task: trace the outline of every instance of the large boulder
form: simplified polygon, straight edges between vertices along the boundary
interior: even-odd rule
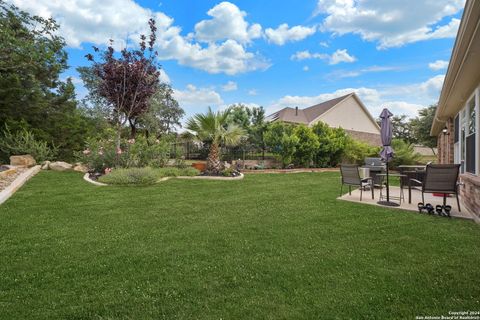
[[[57,161],[49,164],[49,168],[52,170],[57,171],[64,171],[71,170],[73,166],[67,162]]]
[[[17,155],[15,156],[11,156],[10,159],[10,165],[15,166],[31,167],[37,164],[34,158],[30,155]]]
[[[89,170],[86,166],[80,163],[76,163],[73,167],[73,170],[76,171],[80,172],[87,173]]]
[[[43,170],[47,170],[51,169],[49,167],[51,162],[49,161],[44,161],[46,162],[42,163],[41,169]]]

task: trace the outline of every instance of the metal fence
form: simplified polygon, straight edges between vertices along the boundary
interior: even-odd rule
[[[268,148],[262,149],[261,147],[250,145],[243,145],[245,146],[229,147],[222,147],[220,150],[222,160],[229,161],[241,159],[242,160],[262,160],[273,159],[273,155]],[[171,144],[171,152],[172,158],[184,157],[185,160],[204,160],[207,158],[209,150],[209,145],[192,142],[176,142]]]

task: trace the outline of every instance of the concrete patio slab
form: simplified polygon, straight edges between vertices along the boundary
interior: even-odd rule
[[[380,197],[380,189],[375,189],[374,194],[375,199],[371,199],[371,190],[364,191],[362,201],[360,201],[360,191],[357,189],[352,191],[351,196],[347,191],[347,193],[337,198],[337,199],[360,203],[381,206],[387,208],[394,208],[418,212],[418,203],[422,201],[421,191],[417,190],[412,190],[412,197],[411,204],[408,203],[408,188],[403,189],[405,200],[401,200],[401,205],[398,207],[389,207],[378,204]],[[461,208],[461,212],[458,211],[457,203],[455,197],[453,196],[447,198],[447,205],[452,205],[451,217],[473,220],[480,224],[480,222],[475,219],[473,214],[464,206],[460,197]],[[435,209],[436,205],[443,205],[443,198],[434,196],[426,193],[425,196],[425,203],[431,203]],[[390,186],[390,195],[397,197],[400,195],[400,188],[395,186]],[[391,201],[399,203],[399,200],[396,199]],[[385,188],[383,191],[385,197]]]

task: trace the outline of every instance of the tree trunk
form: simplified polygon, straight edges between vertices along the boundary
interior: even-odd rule
[[[135,121],[133,121],[129,119],[128,122],[129,120],[130,130],[131,130],[130,133],[130,137],[131,139],[135,139],[136,135],[136,125]]]
[[[208,174],[212,174],[216,175],[220,174],[222,167],[221,168],[221,163],[219,159],[219,148],[218,144],[212,143],[210,147],[209,154],[207,160],[207,166],[206,170]]]

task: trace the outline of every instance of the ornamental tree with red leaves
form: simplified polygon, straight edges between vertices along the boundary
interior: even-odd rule
[[[125,48],[118,53],[115,52],[112,38],[108,47],[102,53],[97,47],[93,47],[94,53],[99,53],[101,60],[96,62],[93,54],[87,54],[85,57],[93,63],[92,69],[94,74],[99,80],[95,93],[104,98],[111,111],[111,117],[117,129],[117,146],[120,147],[120,138],[121,130],[128,122],[131,129],[131,138],[134,138],[136,133],[136,124],[138,117],[148,111],[150,98],[155,94],[159,86],[160,66],[155,62],[158,54],[154,49],[156,38],[155,33],[157,29],[155,25],[155,20],[150,19],[148,23],[150,28],[150,34],[148,43],[145,35],[140,36],[139,49],[130,49]]]

